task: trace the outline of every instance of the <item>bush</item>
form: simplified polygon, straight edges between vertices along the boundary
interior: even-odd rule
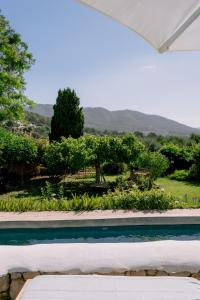
[[[186,181],[190,179],[191,175],[190,176],[190,171],[188,170],[176,170],[175,172],[170,175],[169,176],[170,179],[180,181]]]
[[[128,190],[130,191],[122,192],[116,191],[112,193],[109,193],[103,197],[102,205],[102,209],[107,209],[108,205],[109,205],[109,209],[121,209],[130,210],[134,209],[139,210],[164,210],[172,208],[174,199],[173,197],[163,192],[155,190],[147,191],[141,192],[143,191],[135,190]]]

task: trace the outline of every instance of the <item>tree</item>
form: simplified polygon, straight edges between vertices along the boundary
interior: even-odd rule
[[[15,164],[16,165],[17,165],[20,170],[21,180],[21,185],[23,185],[24,181],[24,170],[26,166],[30,166],[34,164],[36,162],[37,158],[37,147],[35,143],[32,139],[25,136],[10,134],[10,132],[7,136],[6,134],[0,136],[4,139],[3,142],[3,155],[2,153],[3,158],[4,166],[11,167]],[[9,136],[9,141],[8,139]]]
[[[144,145],[132,134],[126,134],[122,139],[122,152],[120,156],[120,160],[121,162],[125,162],[128,166],[130,170],[130,177],[131,179],[133,175],[133,171],[137,166],[137,160],[139,156],[144,150]]]
[[[150,172],[151,186],[153,182],[154,181],[159,177],[163,175],[167,170],[169,166],[169,162],[167,158],[163,155],[158,152],[152,152],[154,153],[148,152],[144,152],[139,156],[137,164],[139,168]]]
[[[4,16],[0,14],[0,122],[5,124],[9,121],[19,120],[23,120],[24,116],[24,110],[25,106],[30,106],[34,103],[24,95],[25,81],[23,75],[25,71],[29,70],[34,61],[32,55],[28,51],[28,46],[21,40],[20,35],[16,33],[10,26],[8,21],[6,20]]]
[[[171,173],[175,171],[175,170],[188,169],[191,167],[191,163],[192,163],[191,159],[191,155],[190,150],[185,147],[180,147],[171,143],[165,145],[160,149],[160,153],[164,155],[169,160],[170,164],[169,173]]]
[[[74,173],[75,172],[87,166],[88,162],[88,152],[85,145],[84,138],[75,139],[73,138],[63,138],[62,137],[61,142],[53,142],[49,144],[45,151],[44,157],[44,161],[50,173],[55,175],[66,174],[70,172]]]
[[[196,178],[194,179],[199,179],[200,177],[200,143],[199,143],[195,145],[192,150],[192,156],[193,164],[191,169],[191,173],[192,177]]]
[[[83,111],[81,107],[79,107],[80,103],[79,99],[76,94],[74,90],[68,89],[60,90],[58,92],[58,96],[56,100],[56,103],[53,108],[54,110],[54,114],[51,121],[51,132],[49,136],[50,141],[60,141],[62,136],[67,138],[71,136],[73,138],[77,138],[83,135],[84,118]]]

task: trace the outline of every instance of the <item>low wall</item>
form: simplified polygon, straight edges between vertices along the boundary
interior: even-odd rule
[[[12,300],[16,299],[16,298],[23,286],[26,281],[26,280],[31,279],[39,275],[61,275],[65,274],[65,275],[68,273],[52,272],[17,272],[9,274],[0,277],[0,300]],[[177,272],[173,272],[169,273],[165,271],[163,271],[152,269],[148,269],[150,270],[136,270],[138,271],[131,270],[123,272],[119,272],[103,273],[94,273],[97,275],[111,275],[118,276],[116,275],[125,276],[169,276],[188,277],[192,277],[197,279],[200,280],[200,271],[196,273],[191,273],[187,271]],[[88,273],[86,274],[81,273],[81,275],[89,275]]]
[[[192,277],[200,279],[200,241],[156,241],[158,242],[134,243],[115,243],[86,244],[82,243],[78,244],[40,244],[28,246],[0,246],[0,300],[10,299],[14,300],[27,279],[30,279],[38,275],[47,274],[68,274],[72,275],[83,274],[124,275],[129,276],[179,276]]]

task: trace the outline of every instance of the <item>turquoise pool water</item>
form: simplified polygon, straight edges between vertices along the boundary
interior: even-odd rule
[[[26,245],[44,243],[104,243],[110,243],[139,242],[163,240],[200,240],[200,225],[167,225],[165,226],[157,225],[155,226],[130,226],[108,227],[93,227],[71,228],[62,228],[40,229],[0,229],[0,245]]]

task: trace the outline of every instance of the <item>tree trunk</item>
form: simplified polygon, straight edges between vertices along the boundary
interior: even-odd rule
[[[101,181],[101,173],[100,164],[96,164],[95,168],[96,172],[96,182],[98,185]]]
[[[24,167],[22,164],[21,169],[21,186],[24,186]]]
[[[134,171],[135,171],[133,167],[130,167],[130,175],[129,179],[131,179],[131,181],[134,177]]]

